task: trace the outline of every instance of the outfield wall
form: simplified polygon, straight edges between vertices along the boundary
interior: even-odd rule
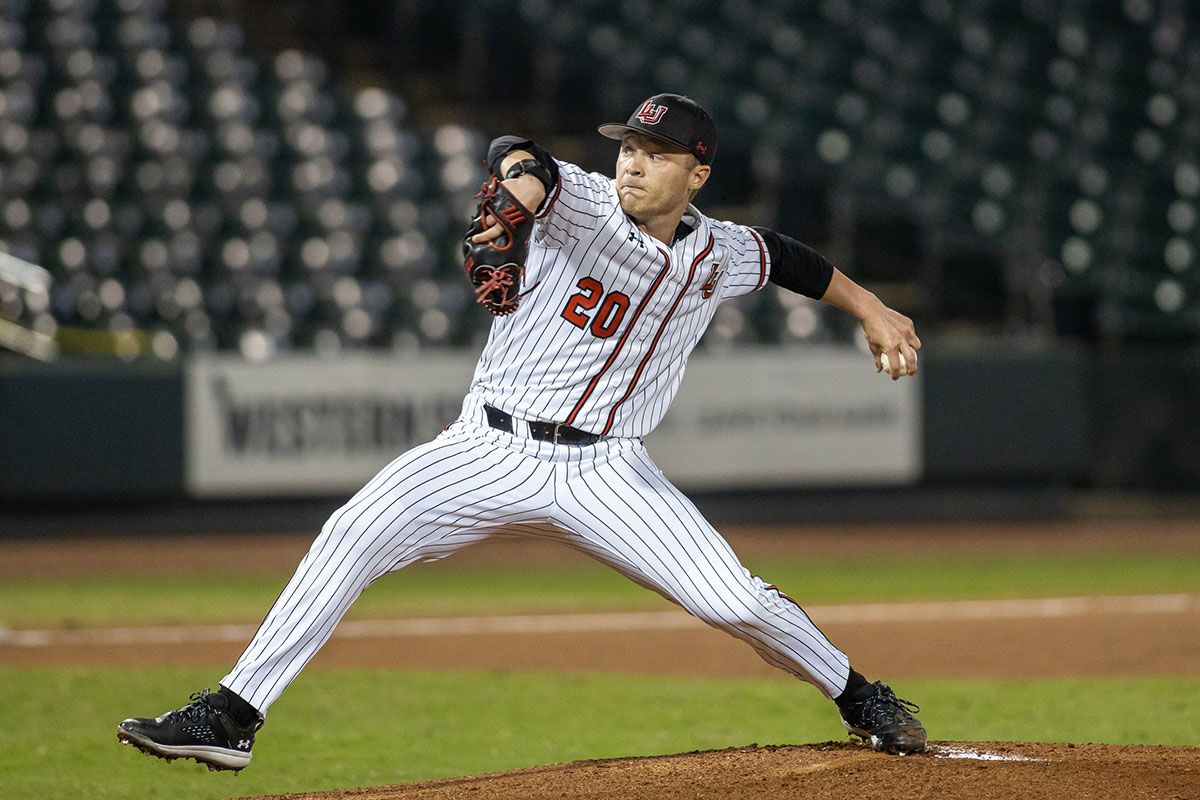
[[[184,477],[189,495],[200,497],[245,497],[354,491],[397,454],[431,438],[456,417],[475,365],[471,353],[408,361],[367,355],[330,362],[310,357],[292,357],[261,365],[226,356],[195,359],[184,367]],[[698,355],[691,360],[679,397],[646,445],[665,472],[682,485],[712,490],[779,486],[907,485],[919,480],[923,470],[919,381],[891,382],[874,373],[867,357],[846,348],[813,348],[782,355],[778,350],[749,350],[726,356]]]
[[[698,354],[692,359],[678,401],[647,444],[659,464],[680,486],[690,491],[925,486],[1099,486],[1200,487],[1199,358],[1195,353],[1131,352],[1098,356],[1068,347],[1020,347],[992,341],[977,346],[927,343],[919,378],[894,383],[872,372],[864,355],[849,348],[752,349],[724,355]],[[455,416],[474,363],[473,353],[452,353],[407,361],[374,354],[324,361],[302,357],[255,365],[223,356],[197,358],[176,364],[126,364],[104,361],[0,362],[0,499],[18,502],[105,502],[144,498],[244,498],[340,495],[355,488],[395,455],[433,435]]]

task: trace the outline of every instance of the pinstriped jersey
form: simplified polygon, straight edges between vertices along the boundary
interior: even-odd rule
[[[763,288],[771,270],[769,253],[760,236],[749,227],[708,218],[690,204],[683,218],[693,231],[669,246],[645,233],[622,211],[613,179],[558,160],[559,178],[535,223],[524,279],[527,294],[514,314],[494,320],[470,389],[490,404],[521,419],[563,422],[589,432],[622,437],[643,437],[661,421],[681,382],[688,357],[708,326],[720,302]]]

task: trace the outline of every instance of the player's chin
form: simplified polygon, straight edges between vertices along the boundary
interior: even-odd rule
[[[644,201],[645,195],[644,191],[638,190],[624,190],[620,192],[620,203],[622,210],[636,221],[640,221],[648,216],[649,209]]]

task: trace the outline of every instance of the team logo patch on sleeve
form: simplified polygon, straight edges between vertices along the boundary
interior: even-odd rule
[[[639,120],[648,125],[653,125],[659,123],[665,114],[667,107],[647,100],[643,105],[636,115]]]
[[[718,268],[718,264],[714,263],[711,272],[704,283],[700,287],[703,299],[709,299],[714,293],[717,287],[717,284],[722,275],[722,271]]]

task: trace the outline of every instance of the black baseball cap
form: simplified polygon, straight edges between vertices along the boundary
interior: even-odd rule
[[[631,115],[626,123],[609,123],[598,127],[599,133],[609,138],[619,140],[628,132],[636,132],[671,144],[690,152],[703,164],[711,164],[716,150],[716,128],[712,118],[706,110],[690,98],[679,94],[662,93],[645,100]]]

